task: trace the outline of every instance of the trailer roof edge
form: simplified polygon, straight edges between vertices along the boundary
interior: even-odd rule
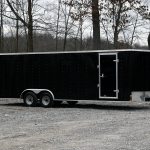
[[[110,50],[90,50],[86,51],[88,50],[84,51],[60,51],[54,52],[56,51],[50,52],[29,52],[15,53],[0,53],[0,55],[20,55],[35,54],[57,54],[72,53],[95,53],[95,52],[99,53],[103,52],[103,53],[107,52],[105,53],[110,52],[117,52],[130,51],[145,52],[150,52],[150,50],[135,49],[122,49],[116,50],[118,49],[114,49]]]

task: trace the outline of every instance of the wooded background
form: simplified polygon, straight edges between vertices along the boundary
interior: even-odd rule
[[[143,0],[59,0],[55,1],[29,0],[1,0],[0,5],[0,53],[25,52],[35,52],[58,51],[94,50],[117,49],[135,48],[138,49],[148,49],[148,45],[140,44],[143,43],[148,40],[144,37],[148,37],[149,33],[149,22],[150,16],[149,11],[148,2]]]

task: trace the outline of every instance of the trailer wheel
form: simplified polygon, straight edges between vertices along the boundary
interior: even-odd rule
[[[67,102],[70,106],[74,106],[78,101],[67,101]]]
[[[23,100],[24,98],[24,104],[27,106],[32,106],[30,107],[36,106],[37,102],[37,96],[32,92],[27,92],[24,96]]]
[[[56,106],[60,105],[63,101],[54,101],[54,105]]]
[[[52,97],[51,94],[47,93],[49,92],[45,92],[41,94],[40,98],[40,102],[41,106],[47,108],[47,107],[51,107],[52,106],[54,102]]]

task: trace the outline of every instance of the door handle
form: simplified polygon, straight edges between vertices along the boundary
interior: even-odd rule
[[[113,90],[114,92],[118,92],[119,94],[119,90]]]
[[[104,78],[104,74],[103,73],[101,77],[100,75],[100,77]]]

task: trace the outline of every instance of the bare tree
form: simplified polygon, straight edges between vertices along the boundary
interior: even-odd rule
[[[110,50],[109,37],[109,29],[107,23],[108,25],[108,21],[106,24],[104,23],[105,19],[101,18],[103,19],[100,20],[102,25],[101,28],[102,29],[104,30],[106,37],[107,41],[107,45],[109,48]],[[100,47],[103,49],[105,47]]]
[[[81,0],[71,0],[69,1],[64,1],[64,4],[74,8],[72,12],[70,12],[70,14],[71,18],[75,21],[79,21],[79,25],[78,28],[80,28],[75,31],[79,33],[80,33],[80,50],[84,49],[83,48],[83,43],[82,45],[83,39],[83,23],[86,19],[87,17],[88,19],[88,15],[90,12],[92,2],[91,1]],[[95,25],[93,29],[95,30],[94,33],[94,37],[97,33],[95,32],[96,30],[95,26],[96,27]],[[93,2],[93,8],[97,8],[95,4]],[[93,10],[94,14],[94,18],[95,16],[95,11],[97,14],[97,11]],[[96,38],[95,42],[97,41],[101,42]],[[98,23],[99,21],[99,16],[98,18]],[[96,19],[93,20],[96,22]]]
[[[0,21],[1,19],[0,24],[0,53],[4,52],[3,51],[3,10],[4,12],[3,7],[3,0],[1,0],[0,7]]]
[[[93,49],[97,50],[100,49],[100,31],[99,16],[100,16],[99,13],[98,0],[92,0],[92,14],[93,28]]]
[[[65,32],[64,30],[65,33],[64,38],[63,51],[65,51],[67,40],[67,36],[70,29],[71,28],[67,26],[69,26],[69,21],[71,9],[73,7],[69,6],[68,15],[67,12],[67,8],[66,4],[64,9],[62,9],[64,16],[65,20],[64,24],[65,22]]]
[[[135,32],[135,30],[137,26],[138,16],[138,12],[136,18],[133,28],[133,30],[131,38],[131,47],[133,45],[133,41]]]
[[[58,33],[59,25],[60,11],[61,0],[58,0],[58,8],[57,19],[56,32],[56,51],[57,51],[58,37]]]
[[[149,32],[148,39],[148,48],[150,51],[150,34]]]
[[[18,19],[16,19],[16,53],[18,53],[18,37],[19,39],[18,32],[19,29],[18,24]],[[16,0],[16,5],[17,11],[16,9],[18,15],[18,0]]]
[[[17,20],[20,20],[24,25],[25,26],[28,28],[28,42],[29,52],[33,52],[33,21],[32,14],[32,10],[33,6],[32,8],[33,1],[32,0],[28,0],[28,17],[29,19],[27,23],[20,15],[19,17],[19,15],[15,9],[12,5],[9,0],[7,0],[8,6],[9,6],[11,10],[14,14],[16,16]]]
[[[125,1],[119,0],[110,0],[112,1],[107,1],[107,4],[105,6],[105,11],[107,11],[103,13],[105,19],[111,24],[113,31],[114,37],[113,42],[114,40],[114,48],[117,49],[118,47],[118,37],[121,31],[122,31],[132,25],[132,24],[131,20],[133,16],[132,14],[135,14],[135,12],[143,16],[143,18],[147,16],[147,8],[146,6],[141,4],[141,0],[123,0]]]

